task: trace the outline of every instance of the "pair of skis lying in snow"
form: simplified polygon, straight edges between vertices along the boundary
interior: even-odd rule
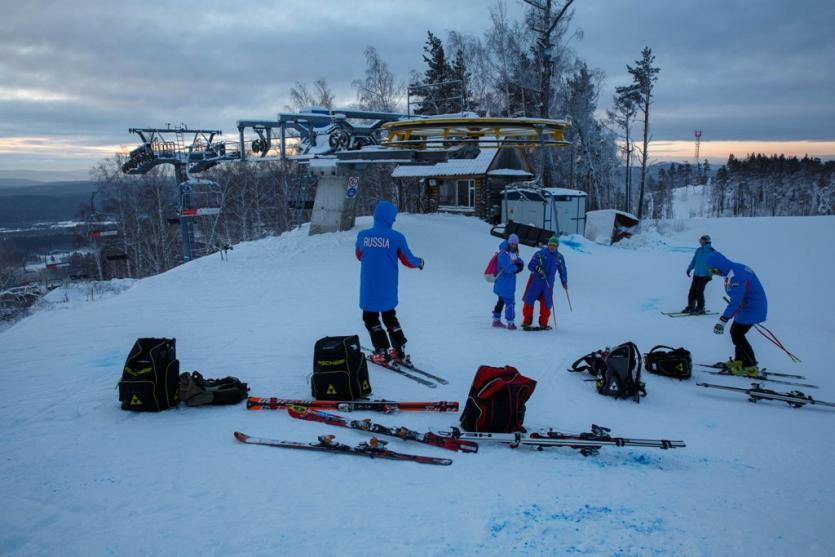
[[[449,382],[444,378],[426,371],[414,365],[408,355],[403,361],[391,360],[385,363],[376,362],[372,360],[373,351],[366,347],[360,346],[368,362],[398,374],[430,388],[436,388],[438,384],[446,385]]]
[[[585,456],[595,455],[603,446],[626,446],[667,449],[685,447],[684,441],[632,439],[611,436],[609,429],[593,425],[590,433],[568,434],[550,430],[528,433],[477,433],[464,432],[454,427],[445,431],[421,433],[401,426],[394,428],[375,423],[369,419],[353,420],[309,406],[286,404],[288,414],[294,418],[362,431],[374,435],[383,435],[406,441],[411,441],[449,450],[470,453],[478,452],[478,441],[505,443],[515,448],[521,445],[534,446],[538,449],[551,446],[577,449]],[[308,444],[252,437],[236,431],[235,436],[240,442],[286,448],[336,452],[378,458],[412,461],[427,464],[447,465],[453,462],[448,459],[398,453],[385,448],[386,443],[374,437],[369,442],[353,447],[336,443],[331,436],[320,436],[317,443]],[[276,404],[271,406],[261,405],[251,405],[253,409],[269,408],[279,409]],[[450,405],[445,403],[414,403],[428,409],[432,404]],[[333,405],[349,404],[337,402]],[[328,401],[308,401],[312,403]],[[393,403],[403,405],[411,403]]]

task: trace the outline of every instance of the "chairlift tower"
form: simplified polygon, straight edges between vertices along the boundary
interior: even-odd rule
[[[215,137],[222,135],[222,130],[204,129],[190,129],[184,124],[177,126],[168,124],[166,128],[130,128],[128,132],[137,134],[143,143],[130,152],[128,160],[123,164],[122,171],[127,174],[145,174],[157,165],[168,164],[173,165],[179,193],[178,217],[182,235],[183,253],[183,261],[188,262],[195,257],[195,237],[193,225],[195,217],[219,215],[221,206],[197,207],[193,204],[194,187],[218,188],[217,184],[210,180],[192,178],[191,173],[202,172],[224,161],[238,160],[241,158],[236,142],[232,142],[228,151],[226,142],[215,141]]]

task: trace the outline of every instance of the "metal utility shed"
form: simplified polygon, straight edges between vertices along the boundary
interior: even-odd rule
[[[583,234],[585,227],[586,203],[587,193],[577,190],[562,188],[542,188],[535,185],[512,185],[504,189],[502,193],[502,222],[512,221],[550,230],[554,230],[559,234]]]

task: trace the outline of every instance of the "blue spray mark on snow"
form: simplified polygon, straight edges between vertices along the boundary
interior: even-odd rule
[[[92,366],[99,368],[109,368],[120,367],[125,358],[124,354],[116,353],[111,353],[99,357],[92,361]]]
[[[582,243],[575,239],[573,235],[568,237],[563,237],[560,241],[560,246],[566,246],[574,251],[582,253],[590,253],[583,249]]]
[[[494,549],[503,542],[511,546],[513,554],[563,554],[567,553],[625,555],[660,555],[675,554],[675,550],[666,549],[662,546],[646,547],[647,536],[655,534],[665,536],[665,519],[657,517],[650,518],[635,516],[636,510],[626,507],[612,508],[608,506],[597,506],[586,504],[574,510],[545,511],[538,503],[521,507],[511,514],[493,520],[489,527],[491,537],[494,541],[489,546]],[[636,547],[610,547],[613,540],[624,540],[624,534],[640,541]]]
[[[658,298],[651,298],[641,304],[641,310],[646,311],[657,310],[660,299]]]
[[[629,451],[625,453],[619,453],[611,458],[598,457],[590,461],[599,467],[604,468],[617,466],[638,467],[651,466],[660,470],[664,469],[663,462],[663,458],[656,456],[652,456],[641,452]]]

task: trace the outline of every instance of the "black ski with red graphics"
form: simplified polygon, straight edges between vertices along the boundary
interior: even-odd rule
[[[390,436],[406,441],[413,441],[449,450],[471,453],[478,452],[478,444],[472,441],[439,436],[431,432],[422,433],[403,427],[392,428],[375,423],[368,419],[358,420],[350,420],[338,415],[311,408],[295,406],[290,406],[287,410],[289,415],[293,418],[324,423],[335,426],[353,429],[369,433]]]

